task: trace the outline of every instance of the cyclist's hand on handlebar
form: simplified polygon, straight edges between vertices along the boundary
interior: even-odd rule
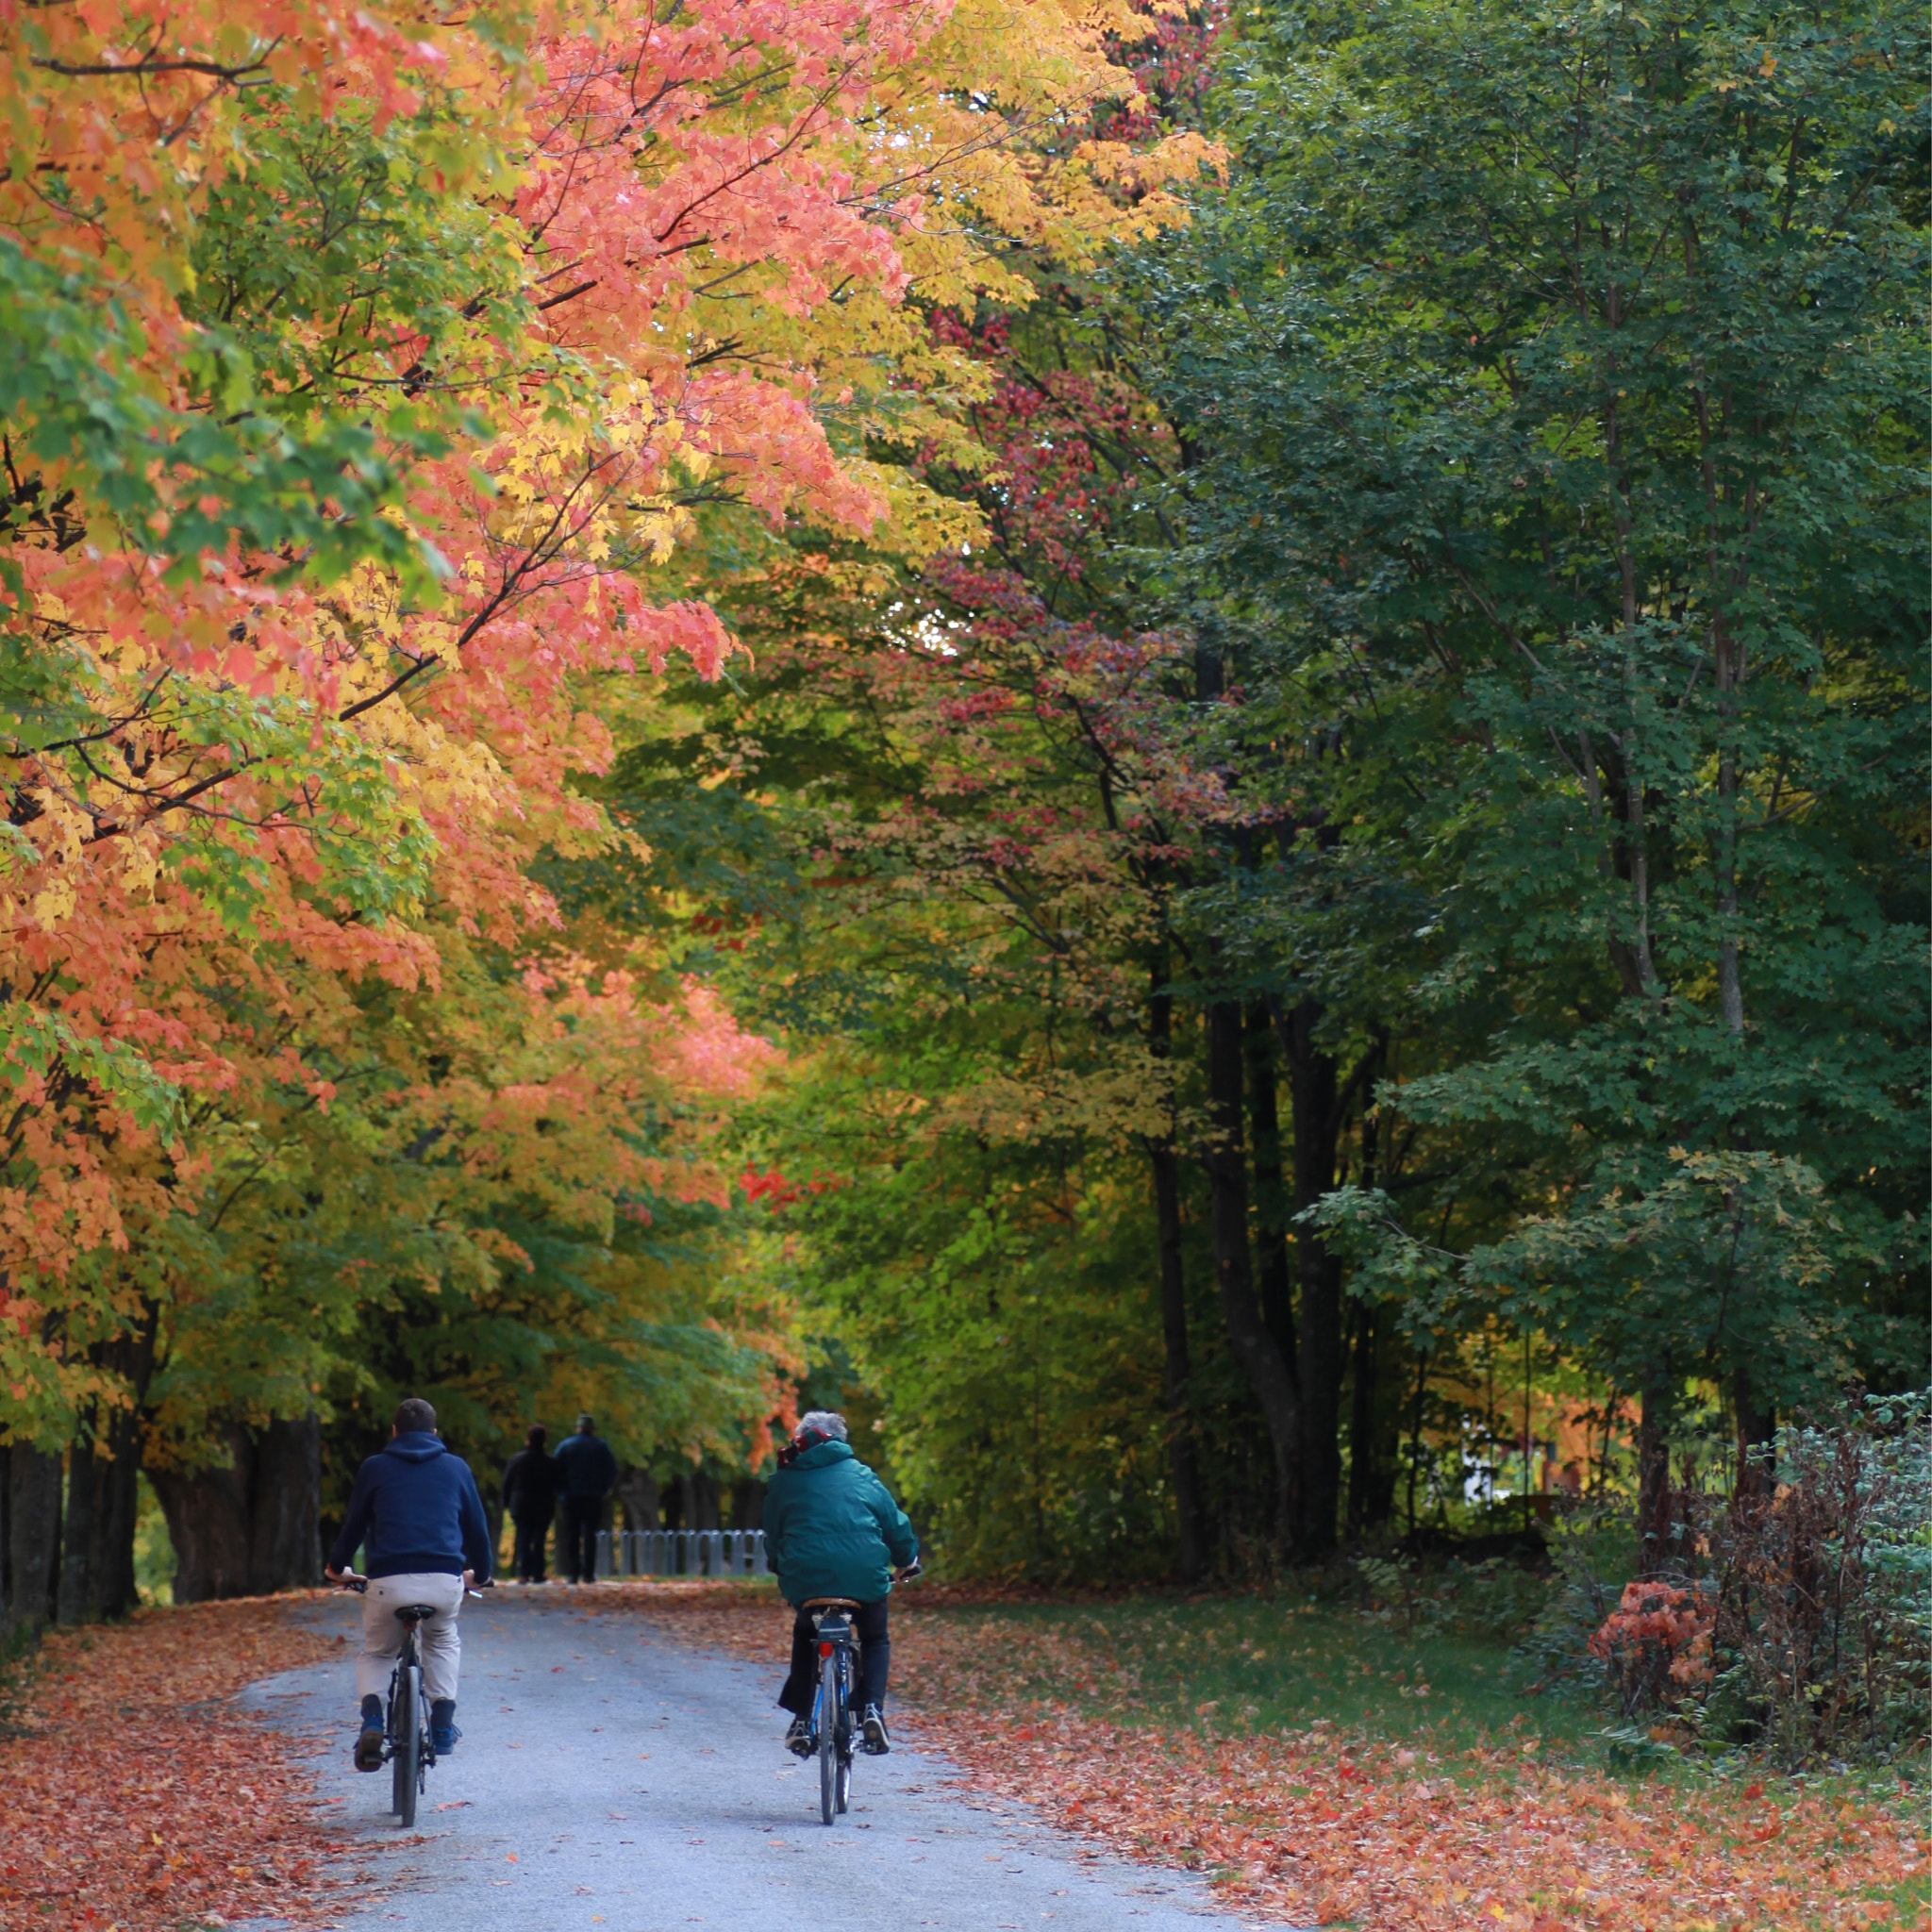
[[[325,1575],[329,1581],[341,1588],[359,1592],[366,1591],[368,1579],[349,1570],[337,1571],[325,1566]]]
[[[916,1559],[911,1563],[893,1572],[893,1581],[901,1583],[908,1582],[918,1577],[922,1573],[922,1563]]]

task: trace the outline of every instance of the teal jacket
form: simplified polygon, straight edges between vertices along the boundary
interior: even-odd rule
[[[891,1571],[915,1561],[919,1543],[908,1520],[870,1467],[858,1459],[848,1442],[828,1440],[812,1445],[774,1473],[767,1490],[761,1517],[768,1563],[778,1575],[783,1596],[795,1607],[812,1597],[841,1596],[865,1603],[884,1598],[891,1591]]]

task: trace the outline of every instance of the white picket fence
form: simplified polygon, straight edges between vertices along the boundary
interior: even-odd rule
[[[763,1576],[771,1574],[765,1557],[763,1533],[757,1531],[600,1531],[596,1541],[596,1576]]]

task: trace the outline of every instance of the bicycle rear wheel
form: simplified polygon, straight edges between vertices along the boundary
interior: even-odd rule
[[[419,1785],[420,1746],[422,1734],[420,1673],[415,1665],[406,1662],[398,1667],[391,1705],[392,1786],[392,1808],[405,1828],[412,1826],[416,1818]]]
[[[818,1746],[820,1770],[822,1824],[831,1826],[838,1811],[839,1738],[842,1719],[836,1654],[822,1658],[819,1709]]]

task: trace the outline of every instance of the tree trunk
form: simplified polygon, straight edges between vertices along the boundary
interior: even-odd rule
[[[1257,1212],[1256,1218],[1260,1303],[1264,1323],[1292,1374],[1296,1371],[1297,1352],[1289,1243],[1289,1214],[1283,1173],[1275,1071],[1275,1046],[1271,1017],[1264,1003],[1251,1006],[1246,1018],[1246,1042]]]
[[[1150,1148],[1158,1232],[1160,1290],[1170,1474],[1175,1500],[1178,1574],[1184,1584],[1199,1581],[1207,1566],[1205,1525],[1191,1398],[1191,1373],[1179,1208],[1177,1161],[1171,1144]]]
[[[139,1601],[133,1570],[140,1465],[139,1420],[130,1407],[117,1407],[103,1417],[98,1402],[86,1407],[69,1452],[61,1561],[58,1592],[58,1616],[62,1624],[76,1624],[125,1615]]]
[[[1376,1396],[1378,1341],[1378,1310],[1359,1302],[1354,1307],[1353,1378],[1347,1504],[1348,1525],[1352,1534],[1359,1535],[1377,1520]]]
[[[1299,1364],[1304,1451],[1301,1540],[1307,1554],[1320,1555],[1335,1547],[1341,1494],[1340,1399],[1344,1366],[1341,1266],[1316,1233],[1298,1225],[1295,1240],[1300,1289]],[[1323,1008],[1307,997],[1283,1014],[1279,1029],[1290,1066],[1293,1144],[1293,1205],[1297,1213],[1314,1205],[1333,1188],[1340,1121],[1336,1118],[1338,1080],[1336,1058],[1315,1044],[1315,1031]]]
[[[661,1497],[658,1484],[649,1470],[640,1468],[622,1470],[617,1487],[617,1493],[623,1505],[628,1529],[635,1531],[656,1531],[661,1527],[660,1518]]]
[[[1417,1491],[1422,1453],[1422,1437],[1429,1353],[1428,1348],[1420,1348],[1416,1359],[1416,1377],[1411,1403],[1410,1434],[1407,1477],[1407,1537],[1413,1541],[1417,1525],[1416,1508]]]
[[[683,1528],[694,1531],[711,1531],[720,1528],[719,1495],[716,1479],[703,1470],[691,1470],[678,1478],[684,1493]]]
[[[94,1427],[99,1404],[91,1401],[81,1409],[68,1453],[61,1557],[57,1589],[57,1618],[63,1624],[77,1624],[98,1620],[97,1591],[94,1584],[101,1541],[96,1525],[104,1482],[94,1448]]]
[[[58,1572],[61,1520],[62,1457],[16,1441],[8,1456],[8,1533],[7,1624],[8,1637],[35,1637],[54,1616]]]
[[[1775,1441],[1775,1416],[1772,1410],[1759,1405],[1749,1372],[1740,1364],[1733,1370],[1732,1389],[1736,1439],[1735,1491],[1740,1497],[1768,1494],[1771,1485],[1770,1472],[1763,1463],[1752,1460],[1750,1452]]]
[[[305,1417],[274,1421],[258,1435],[251,1502],[250,1591],[256,1595],[315,1585],[319,1577],[322,1557],[320,1535],[321,1435],[319,1417],[312,1412]]]
[[[79,1624],[125,1614],[138,1603],[134,1561],[141,1458],[141,1415],[153,1372],[159,1307],[149,1301],[139,1323],[89,1351],[92,1363],[119,1384],[123,1401],[90,1400],[78,1413],[67,1460],[66,1510],[57,1603],[60,1622]]]
[[[732,1485],[730,1498],[732,1528],[738,1531],[753,1531],[761,1527],[762,1506],[767,1487],[763,1481],[753,1478],[741,1478]]]
[[[321,1437],[318,1418],[312,1416],[273,1422],[258,1434],[235,1424],[228,1432],[229,1465],[190,1473],[160,1470],[150,1474],[165,1513],[177,1561],[174,1596],[179,1604],[303,1588],[315,1582],[321,1566],[320,1527]]]
[[[1261,1410],[1269,1434],[1277,1476],[1275,1539],[1285,1552],[1296,1548],[1303,1457],[1302,1402],[1293,1376],[1261,1318],[1250,1262],[1246,1165],[1242,1131],[1242,1015],[1240,1004],[1224,1000],[1208,1008],[1209,1141],[1207,1162],[1211,1187],[1213,1245],[1220,1303],[1234,1352]]]
[[[1208,1541],[1191,1405],[1191,1371],[1179,1197],[1178,1166],[1171,1133],[1149,1144],[1157,1221],[1170,1476],[1175,1500],[1178,1573],[1183,1583],[1193,1584],[1206,1573]],[[1172,1045],[1172,998],[1166,991],[1168,963],[1163,956],[1155,962],[1150,1005],[1150,1053],[1163,1064],[1170,1059]]]
[[[1647,1578],[1657,1575],[1667,1567],[1673,1552],[1672,1513],[1669,1475],[1669,1407],[1667,1387],[1659,1381],[1647,1386],[1643,1391],[1638,1437],[1639,1488],[1637,1517],[1640,1575]]]

